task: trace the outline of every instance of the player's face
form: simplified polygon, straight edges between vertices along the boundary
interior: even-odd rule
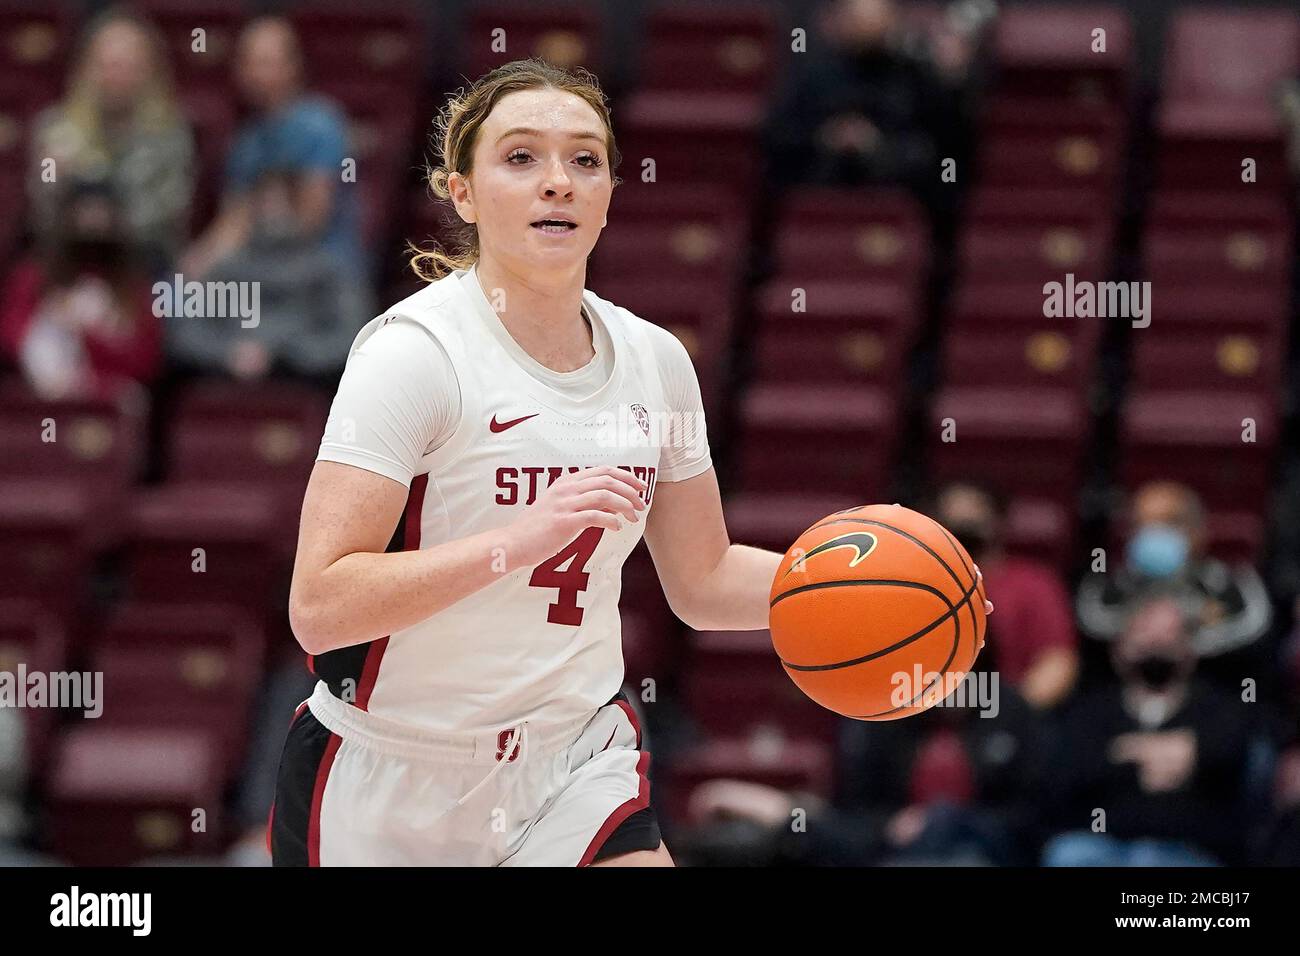
[[[461,190],[449,183],[462,216],[477,224],[481,252],[523,267],[546,268],[582,268],[605,224],[612,188],[604,126],[596,111],[578,96],[549,88],[513,92],[500,100],[479,131],[472,171]],[[551,225],[543,220],[565,219],[569,225]]]

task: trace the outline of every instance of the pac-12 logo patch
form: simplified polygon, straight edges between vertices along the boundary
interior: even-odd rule
[[[636,422],[644,434],[648,437],[650,428],[649,413],[645,406],[639,403],[636,403],[631,406],[631,410]]]

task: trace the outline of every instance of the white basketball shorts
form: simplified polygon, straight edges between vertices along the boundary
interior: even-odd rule
[[[588,717],[564,727],[521,725],[486,734],[459,736],[435,735],[367,713],[336,698],[322,681],[294,715],[282,756],[267,835],[274,865],[327,866],[447,865],[452,866],[581,866],[630,851],[657,849],[661,833],[650,800],[649,753],[640,749],[641,733],[635,713],[622,692]]]

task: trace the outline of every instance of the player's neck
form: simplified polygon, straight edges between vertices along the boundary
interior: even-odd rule
[[[515,342],[533,359],[553,371],[565,372],[583,368],[594,356],[594,332],[583,319],[581,309],[585,269],[571,276],[547,277],[553,280],[542,284],[537,279],[518,275],[494,262],[479,260],[476,270],[484,295]]]

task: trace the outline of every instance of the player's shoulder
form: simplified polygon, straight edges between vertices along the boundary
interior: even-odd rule
[[[454,273],[430,283],[379,312],[358,331],[349,353],[355,353],[365,347],[369,353],[399,353],[403,350],[434,351],[455,331],[462,316],[463,305],[457,301]]]
[[[585,300],[600,311],[601,316],[612,326],[620,330],[636,345],[644,345],[656,358],[661,365],[690,361],[689,353],[682,341],[670,330],[645,319],[628,309],[605,299],[588,289],[584,293]]]

